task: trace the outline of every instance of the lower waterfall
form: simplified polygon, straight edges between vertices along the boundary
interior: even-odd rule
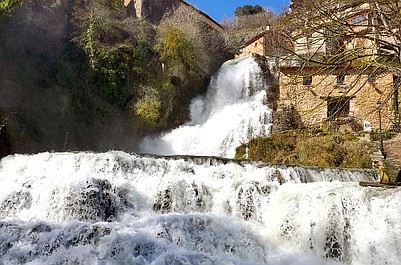
[[[288,166],[272,166],[255,162],[208,157],[174,156],[169,157],[129,154],[122,152],[108,152],[103,154],[87,153],[44,153],[33,155],[14,155],[2,159],[0,165],[0,264],[7,264],[306,264],[399,264],[401,251],[399,241],[401,234],[401,192],[397,189],[390,190],[359,187],[357,180],[373,181],[377,177],[374,170],[351,170]]]
[[[250,58],[224,65],[213,81],[207,96],[194,100],[191,108],[192,122],[162,136],[146,139],[142,144],[144,152],[160,154],[130,154],[118,151],[99,153],[84,152],[44,153],[29,155],[11,155],[0,160],[0,265],[26,264],[37,265],[93,264],[178,265],[366,265],[401,265],[401,189],[362,188],[358,185],[358,181],[377,181],[376,170],[303,167],[287,165],[269,165],[259,162],[232,159],[236,146],[254,136],[269,134],[271,129],[271,111],[264,104],[266,96],[258,65]]]

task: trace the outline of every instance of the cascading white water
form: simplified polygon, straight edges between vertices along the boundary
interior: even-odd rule
[[[168,155],[178,154],[193,155],[205,155],[234,158],[235,148],[257,136],[269,134],[271,129],[272,112],[264,103],[266,95],[262,72],[257,63],[251,58],[236,60],[226,63],[212,80],[206,96],[194,99],[191,105],[191,121],[180,127],[159,137],[145,139],[141,145],[141,152]]]
[[[120,152],[97,153],[76,153],[44,153],[33,155],[16,155],[3,158],[0,163],[0,264],[72,264],[227,265],[256,265],[269,264],[282,265],[383,264],[392,265],[401,264],[401,221],[401,191],[360,187],[357,181],[372,181],[378,178],[375,170],[353,170],[275,165],[213,157],[137,155]],[[265,93],[260,78],[254,78],[260,74],[257,65],[250,58],[223,67],[206,97],[192,102],[192,122],[160,138],[147,140],[143,147],[150,153],[170,153],[233,156],[234,148],[249,137],[270,132],[270,111],[263,103]]]
[[[374,171],[309,168],[289,166],[270,166],[260,163],[203,157],[163,157],[132,155],[121,152],[110,152],[105,154],[83,153],[45,153],[29,156],[17,155],[4,158],[0,165],[0,264],[235,264],[334,264],[338,261],[347,264],[382,264],[383,257],[389,264],[395,264],[401,252],[397,243],[401,232],[401,226],[397,219],[401,211],[401,193],[359,187],[355,179],[374,180]],[[388,252],[384,254],[379,251],[384,241]],[[364,232],[377,230],[378,234]]]

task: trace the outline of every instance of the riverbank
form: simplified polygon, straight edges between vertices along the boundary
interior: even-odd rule
[[[276,164],[291,164],[307,166],[338,167],[349,168],[371,168],[372,162],[370,155],[375,151],[375,144],[364,140],[355,135],[327,132],[322,132],[318,134],[308,131],[293,130],[288,132],[274,133],[268,137],[261,137],[253,139],[249,143],[240,145],[236,151],[236,158],[244,158]]]

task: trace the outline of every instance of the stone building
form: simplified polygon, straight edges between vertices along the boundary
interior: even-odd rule
[[[335,121],[337,125],[348,124],[359,127],[365,122],[369,122],[375,130],[379,128],[379,124],[377,108],[377,102],[382,100],[384,102],[387,97],[392,91],[395,77],[390,73],[384,72],[377,74],[373,81],[368,69],[362,74],[356,69],[347,69],[345,74],[344,68],[339,68],[334,71],[318,71],[318,69],[311,67],[306,67],[301,70],[297,67],[286,66],[280,68],[279,76],[280,88],[279,109],[288,106],[293,106],[299,114],[302,122],[304,126],[308,126],[329,124]],[[390,100],[390,102],[383,103],[382,111],[382,123],[384,128],[392,128],[394,118],[395,120],[393,104]]]
[[[371,124],[374,130],[379,129],[379,121],[378,102],[380,107],[382,125],[387,130],[399,125],[400,117],[399,108],[400,102],[399,93],[400,77],[391,72],[385,67],[366,64],[367,60],[374,60],[380,46],[375,42],[375,38],[368,38],[366,34],[374,33],[378,29],[375,25],[374,17],[369,4],[359,0],[350,5],[339,8],[338,12],[345,14],[342,18],[349,25],[349,29],[357,33],[363,31],[365,37],[360,38],[356,37],[345,39],[338,38],[329,40],[318,31],[308,34],[294,33],[293,49],[296,54],[305,58],[312,58],[306,62],[297,58],[287,59],[282,62],[279,68],[279,85],[280,89],[278,105],[278,109],[284,109],[291,105],[299,114],[304,126],[323,126],[335,124],[337,127],[347,123],[351,127],[360,127],[364,124]],[[328,67],[324,67],[312,61],[323,61],[331,55],[338,53],[340,49],[358,52],[365,61],[360,63],[356,61],[346,64],[340,64]],[[297,8],[302,1],[292,1],[293,8]]]
[[[255,36],[251,38],[242,45],[240,52],[237,56],[237,58],[240,58],[250,56],[258,55],[263,56],[267,56],[267,46],[268,30],[266,30]]]
[[[280,41],[280,45],[277,45],[277,39],[283,36],[273,29],[270,28],[270,26],[266,26],[264,30],[244,42],[239,53],[235,56],[238,58],[257,55],[258,56],[264,56],[272,58],[277,58],[286,54],[288,49],[291,45],[288,40],[283,38]]]

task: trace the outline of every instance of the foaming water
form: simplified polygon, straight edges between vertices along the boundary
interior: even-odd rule
[[[335,264],[366,265],[401,265],[401,221],[401,191],[397,189],[362,188],[357,181],[377,181],[377,172],[373,170],[306,167],[283,165],[267,165],[262,163],[215,157],[178,155],[172,156],[127,154],[123,152],[82,153],[44,153],[33,155],[16,155],[3,158],[0,163],[0,264],[65,264],[208,265],[260,265],[264,264],[287,265],[330,265]],[[192,121],[160,138],[146,139],[143,144],[144,150],[150,153],[213,155],[232,157],[236,146],[252,137],[270,133],[271,111],[263,103],[266,97],[259,67],[250,58],[226,64],[214,79],[206,96],[193,101],[191,108]]]
[[[0,263],[9,264],[280,264],[398,264],[401,251],[398,242],[401,235],[401,226],[398,220],[401,213],[401,193],[397,190],[385,190],[359,187],[357,180],[373,181],[376,175],[374,170],[349,170],[287,166],[270,166],[262,163],[207,157],[174,156],[166,157],[109,152],[104,154],[84,153],[45,153],[27,156],[17,155],[4,158],[0,165]]]
[[[185,155],[209,155],[234,158],[235,148],[257,136],[269,134],[271,130],[272,112],[264,103],[266,95],[262,72],[257,63],[251,57],[226,63],[212,80],[206,96],[194,99],[191,105],[191,121],[175,130],[154,138],[148,137],[141,144],[141,152],[168,155],[178,154]]]

